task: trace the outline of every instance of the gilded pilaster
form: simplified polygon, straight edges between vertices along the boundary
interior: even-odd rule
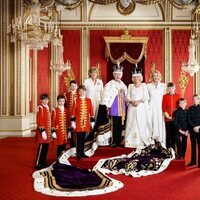
[[[0,131],[1,135],[30,135],[31,131],[30,129],[29,108],[29,78],[30,74],[29,69],[29,49],[22,45],[20,41],[14,43],[10,43],[10,39],[8,35],[8,25],[10,25],[12,19],[21,16],[22,8],[22,0],[17,0],[13,1],[9,0],[6,1],[0,0],[0,21],[1,19],[0,27],[1,31],[0,40],[0,68],[0,76],[1,74],[0,83]]]
[[[51,93],[50,97],[51,107],[56,107],[57,103],[57,96],[59,93],[59,76],[57,72],[55,70],[51,69],[50,76],[50,84],[51,82],[50,89],[50,95]],[[57,50],[51,43],[51,60],[52,62],[50,63],[55,63],[57,59],[56,58],[57,54]]]
[[[164,32],[165,30],[164,43],[164,59],[165,75],[164,73],[165,81],[166,83],[172,81],[172,50],[171,52],[172,44],[172,32],[170,27],[165,27]],[[170,3],[167,1],[165,1],[165,22],[169,22],[170,24],[171,18],[171,12],[172,8]]]
[[[195,82],[195,91],[192,93],[195,93],[199,95],[200,95],[200,71],[198,71],[195,75],[195,80],[194,78]],[[200,63],[200,45],[199,47],[200,43],[200,39],[199,41],[199,45],[197,45],[196,50],[196,55],[197,63]]]
[[[37,50],[33,50],[33,60],[32,65],[33,63],[32,68],[33,66],[32,73],[33,71],[32,78],[33,82],[32,83],[32,91],[33,97],[32,101],[33,105],[32,103],[33,107],[33,113],[36,113],[37,109]]]
[[[83,82],[86,77],[87,79],[88,74],[89,62],[89,31],[87,26],[83,27],[82,26],[81,39],[82,37],[81,50],[81,82]],[[88,6],[89,2],[88,1],[84,1],[82,7],[82,21],[86,23],[88,22]]]
[[[164,41],[165,47],[165,55],[164,59],[165,73],[165,81],[166,83],[172,81],[172,57],[171,53],[172,55],[171,49],[172,45],[171,32],[171,28],[167,27],[166,29],[165,27],[165,38],[164,36],[165,42]]]
[[[80,60],[82,60],[81,77],[81,81],[83,82],[85,78],[89,77],[88,76],[89,62],[90,49],[89,51],[89,31],[87,27],[83,27],[85,28],[82,28],[82,43],[81,47],[82,51],[81,49],[82,59]]]
[[[10,70],[9,59],[9,39],[7,35],[7,29],[9,22],[9,17],[8,13],[9,7],[9,1],[5,1],[1,0],[0,8],[1,10],[0,15],[1,15],[0,19],[1,21],[0,25],[1,30],[0,41],[0,68],[1,66],[0,71],[1,76],[0,81],[0,92],[1,90],[0,97],[0,115],[3,116],[8,116],[10,112],[9,102],[10,96],[10,79],[9,75]]]

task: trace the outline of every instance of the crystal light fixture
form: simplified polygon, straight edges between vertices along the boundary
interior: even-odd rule
[[[200,66],[197,61],[196,58],[196,51],[199,41],[199,37],[200,33],[198,21],[199,21],[199,17],[198,8],[200,6],[196,6],[198,7],[193,11],[195,22],[194,20],[193,25],[191,22],[191,35],[189,45],[188,52],[189,50],[189,58],[187,63],[183,62],[182,65],[182,70],[189,73],[191,75],[189,76],[194,76],[195,73],[199,71]],[[190,16],[193,17],[193,15]],[[192,20],[191,21],[192,23]]]
[[[30,0],[32,1],[27,1],[26,4],[23,4],[22,16],[19,17],[12,20],[12,24],[8,27],[8,35],[10,36],[11,42],[15,42],[19,40],[25,45],[29,46],[30,49],[41,50],[44,48],[48,47],[48,43],[51,41],[56,39],[56,37],[59,37],[58,21],[59,17],[59,13],[56,9],[56,7],[54,4],[50,5],[52,7],[42,7],[38,0]],[[27,13],[29,14],[27,17]]]
[[[196,39],[194,35],[191,35],[189,47],[188,52],[189,50],[189,59],[187,63],[183,62],[182,65],[182,67],[183,71],[187,72],[191,75],[189,76],[194,76],[195,73],[198,72],[200,66],[197,62],[195,55],[196,49],[197,43],[198,45],[197,40],[199,39]]]
[[[54,40],[52,42],[53,47],[52,47],[54,52],[53,56],[50,62],[50,69],[53,70],[54,70],[59,73],[58,74],[60,77],[64,71],[71,69],[71,63],[68,59],[66,63],[64,63],[63,54],[64,50],[63,43],[62,45],[63,40],[61,39],[63,39],[62,34],[61,36],[59,32],[59,37],[54,38]]]

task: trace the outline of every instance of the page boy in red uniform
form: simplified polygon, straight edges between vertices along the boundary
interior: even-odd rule
[[[66,93],[64,93],[65,99],[66,100],[65,103],[66,107],[68,110],[69,115],[67,117],[67,125],[69,129],[71,134],[69,140],[70,138],[70,145],[71,147],[75,147],[75,134],[73,129],[71,129],[71,118],[70,118],[71,116],[73,103],[74,103],[78,96],[77,87],[78,89],[77,82],[75,80],[71,80],[73,81],[70,81],[70,91]]]
[[[76,146],[77,154],[76,153],[78,161],[79,160],[82,158],[88,157],[84,154],[84,148],[85,136],[87,132],[90,132],[90,129],[94,127],[94,116],[92,104],[90,99],[88,98],[86,98],[86,89],[84,85],[80,85],[78,89],[79,96],[74,103],[72,109],[71,123],[71,127],[76,130],[77,136],[77,142]]]
[[[51,119],[51,115],[50,113],[48,104],[49,100],[48,94],[43,94],[40,96],[41,104],[37,109],[37,127],[36,134],[35,138],[37,143],[39,144],[38,146],[37,157],[36,155],[35,169],[39,169],[38,170],[43,168],[46,167],[46,160],[49,146],[50,140]]]
[[[175,139],[176,129],[173,123],[173,116],[174,112],[178,107],[178,100],[180,99],[180,95],[176,94],[175,91],[175,84],[171,82],[170,81],[167,85],[167,87],[168,93],[163,96],[162,107],[162,108],[164,115],[165,122],[166,128],[166,146],[167,148],[172,147],[175,151]]]
[[[67,119],[68,113],[66,108],[64,107],[65,103],[65,99],[64,95],[58,95],[57,98],[57,102],[58,106],[52,110],[51,120],[52,122],[52,131],[53,143],[57,145],[57,156],[58,158],[61,154],[66,148],[66,144],[68,144],[67,126]]]

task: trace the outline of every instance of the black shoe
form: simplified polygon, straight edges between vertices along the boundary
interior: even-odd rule
[[[117,146],[114,142],[112,145],[111,143],[111,147],[114,148]]]
[[[88,156],[84,154],[80,156],[83,158],[88,158]]]
[[[193,166],[197,164],[195,162],[191,162],[187,164],[187,167]]]

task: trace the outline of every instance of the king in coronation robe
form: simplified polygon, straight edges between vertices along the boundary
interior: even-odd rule
[[[98,132],[97,136],[97,140],[98,144],[103,146],[111,144],[112,147],[116,147],[116,146],[120,145],[121,141],[122,127],[123,124],[125,119],[126,109],[126,101],[127,87],[123,82],[121,79],[123,75],[123,67],[118,64],[113,67],[113,75],[114,79],[108,82],[105,86],[102,99],[102,103],[101,104],[104,108],[104,114],[106,109],[111,121],[111,132],[104,132],[103,134]],[[97,117],[97,123],[98,121],[98,115]]]

